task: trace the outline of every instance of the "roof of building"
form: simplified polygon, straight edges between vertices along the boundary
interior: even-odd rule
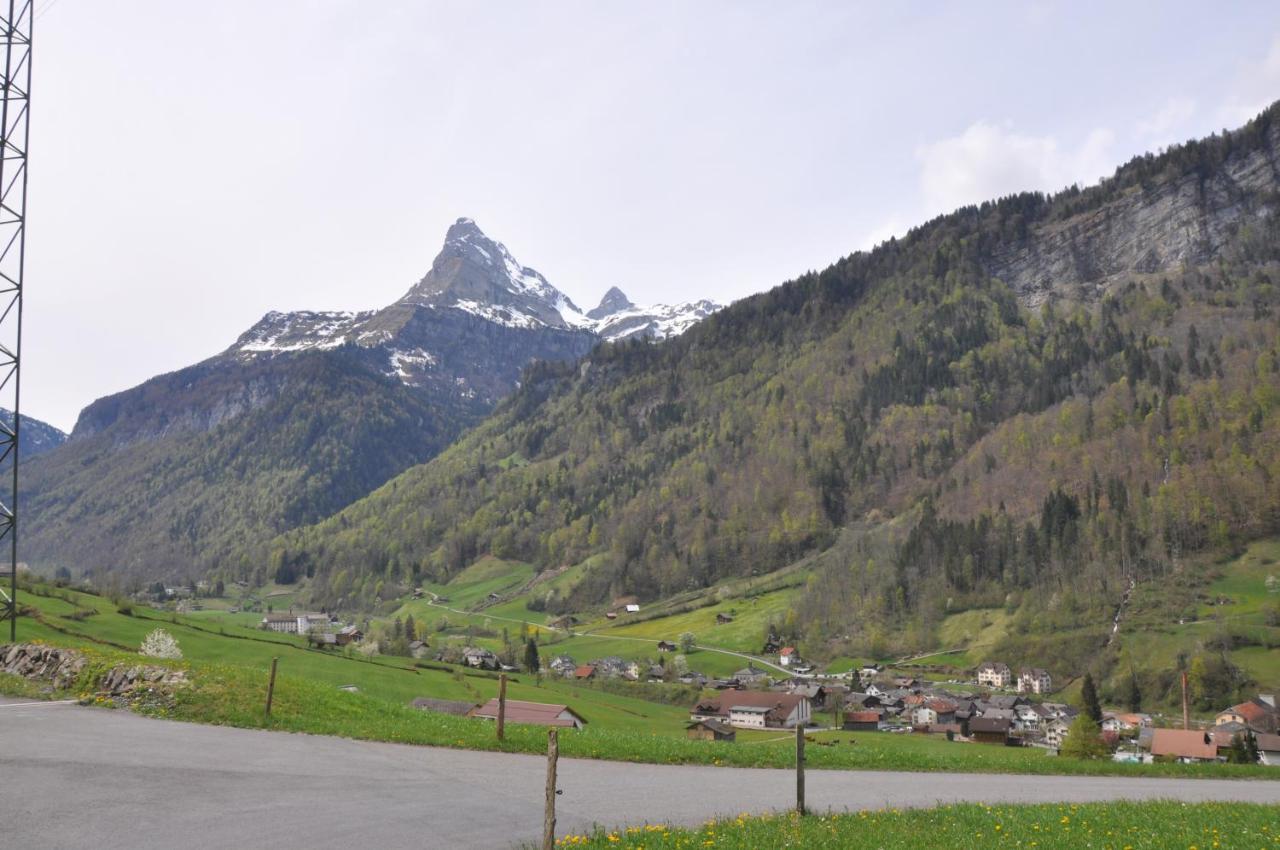
[[[998,672],[1010,672],[1008,665],[1002,662],[993,662],[989,661],[981,664],[978,668],[978,672],[984,672],[990,670]]]
[[[596,671],[595,666],[587,664],[576,667],[575,672],[575,676],[579,678],[584,678],[592,676]]]
[[[1280,752],[1280,735],[1272,734],[1255,734],[1255,741],[1259,750],[1266,752]]]
[[[1153,755],[1183,757],[1205,759],[1217,759],[1217,747],[1211,735],[1200,730],[1155,729],[1152,736],[1151,751]]]
[[[969,725],[970,733],[1008,733],[1012,725],[1010,720],[1006,718],[978,717],[970,720]]]
[[[779,654],[783,656],[788,656],[796,653],[795,647],[790,647],[788,646],[781,649]]]
[[[1275,708],[1257,699],[1253,699],[1231,707],[1219,714],[1235,713],[1243,717],[1249,724],[1263,722],[1277,713]]]
[[[1039,668],[1023,668],[1020,672],[1020,677],[1025,676],[1031,676],[1037,678],[1042,678],[1050,676],[1046,670]]]
[[[727,724],[715,719],[703,719],[689,722],[685,728],[690,729],[696,728],[701,726],[719,734],[732,736],[736,734],[735,729]]]
[[[881,715],[880,711],[870,710],[847,712],[844,715],[845,722],[866,723],[874,723],[879,722]]]
[[[507,699],[505,709],[505,722],[564,727],[575,725],[575,721],[585,723],[585,719],[565,704],[549,704]],[[498,710],[498,700],[494,697],[484,704],[469,710],[468,716],[482,718],[496,718]],[[573,717],[563,717],[566,712]]]
[[[695,705],[693,712],[698,714],[727,716],[730,710],[764,709],[772,714],[773,719],[780,722],[786,719],[806,698],[801,695],[775,692],[742,690],[730,692],[724,695],[702,700]]]

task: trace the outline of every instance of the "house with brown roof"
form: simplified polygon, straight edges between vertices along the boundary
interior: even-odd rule
[[[1264,765],[1280,767],[1280,735],[1272,734],[1255,734],[1255,740],[1259,753],[1259,763]]]
[[[657,644],[657,650],[660,652],[665,652],[667,653],[675,651],[677,647],[675,643],[670,642],[663,640],[659,640]]]
[[[717,625],[726,624],[733,621],[733,617],[730,615],[719,611],[716,615],[715,621]]]
[[[976,742],[1006,745],[1011,742],[1012,725],[1009,719],[997,718],[978,717],[971,719],[968,723],[969,737]]]
[[[594,678],[596,674],[596,668],[592,665],[588,664],[578,666],[574,671],[574,678],[580,680],[588,680]]]
[[[690,719],[694,721],[707,719],[721,721],[740,728],[790,728],[807,725],[811,717],[811,706],[809,700],[801,695],[775,692],[742,690],[728,690],[714,696],[701,700],[691,709]]]
[[[505,722],[509,723],[580,729],[588,722],[565,704],[548,704],[507,699],[505,707]],[[496,721],[498,710],[498,700],[494,697],[484,704],[474,708],[466,714],[470,717]]]
[[[843,716],[842,728],[846,731],[877,731],[880,727],[882,713],[878,710],[862,710],[860,711],[846,711]]]
[[[1153,757],[1163,756],[1174,758],[1181,762],[1217,761],[1218,749],[1212,733],[1201,730],[1153,729],[1150,742],[1150,750]]]
[[[934,698],[929,698],[917,706],[911,713],[911,721],[913,726],[920,727],[930,727],[955,723],[955,704],[949,700]]]
[[[1276,708],[1274,695],[1261,695],[1246,702],[1233,706],[1219,713],[1214,720],[1216,725],[1233,722],[1244,724],[1256,733],[1275,734],[1280,731],[1280,712]]]

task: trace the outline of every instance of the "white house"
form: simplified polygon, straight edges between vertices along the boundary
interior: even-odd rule
[[[1030,705],[1021,705],[1014,709],[1015,714],[1016,728],[1023,731],[1038,731],[1040,725],[1041,717],[1040,713]]]
[[[1013,683],[1012,670],[1005,664],[1001,662],[985,662],[977,669],[977,684],[997,688],[1007,688]]]
[[[1045,742],[1049,746],[1055,749],[1059,749],[1067,736],[1069,731],[1069,724],[1064,721],[1060,718],[1055,718],[1044,725]]]
[[[625,607],[625,611],[628,613],[638,613],[640,610],[640,606],[637,604],[627,604]]]
[[[297,633],[298,629],[298,617],[292,613],[270,613],[265,616],[260,625],[260,628],[276,632],[289,633]]]
[[[779,663],[783,666],[790,666],[794,663],[799,663],[800,657],[794,647],[784,647],[780,650],[779,657]]]
[[[746,706],[737,705],[729,707],[729,725],[741,728],[755,728],[764,729],[766,725],[766,718],[770,709],[763,706]]]
[[[1024,668],[1019,675],[1017,685],[1017,692],[1024,693],[1045,694],[1051,690],[1052,682],[1050,675],[1047,671],[1039,668]]]
[[[330,624],[330,619],[328,615],[315,613],[305,613],[297,616],[297,632],[304,635],[313,631],[324,630],[328,628]]]

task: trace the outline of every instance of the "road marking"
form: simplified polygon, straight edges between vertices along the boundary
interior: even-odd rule
[[[42,701],[18,703],[10,703],[0,704],[0,709],[5,708],[30,707],[75,704],[79,701],[71,698],[67,700],[49,701]]]

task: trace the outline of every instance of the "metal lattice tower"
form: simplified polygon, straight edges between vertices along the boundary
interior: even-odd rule
[[[0,469],[7,465],[0,482],[0,553],[7,547],[7,589],[0,582],[0,622],[9,619],[9,641],[16,641],[17,600],[20,364],[27,193],[32,31],[35,0],[0,0],[0,31],[4,40],[3,76],[0,104],[0,406],[12,411],[10,422],[0,421]]]

